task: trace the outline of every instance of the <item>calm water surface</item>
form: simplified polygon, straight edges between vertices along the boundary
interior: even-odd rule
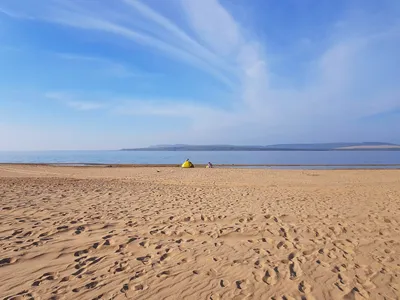
[[[240,151],[227,152],[223,151],[218,152],[200,151],[160,151],[156,152],[148,151],[42,151],[38,152],[0,152],[0,163],[50,163],[55,164],[60,163],[83,164],[178,164],[188,158],[195,164],[204,164],[210,161],[215,164],[294,164],[298,165],[319,164],[334,164],[338,165],[357,164],[400,164],[400,151],[287,151],[272,151],[268,152]]]

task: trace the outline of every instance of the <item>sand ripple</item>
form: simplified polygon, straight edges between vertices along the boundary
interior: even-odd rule
[[[295,171],[194,169],[186,170],[167,168],[78,168],[7,166],[0,169],[0,295],[2,299],[274,299],[400,299],[400,171]]]

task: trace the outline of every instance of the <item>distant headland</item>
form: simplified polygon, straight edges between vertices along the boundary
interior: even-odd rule
[[[188,145],[184,144],[164,145],[158,145],[141,148],[133,148],[121,149],[121,151],[400,151],[400,145],[390,143],[378,142],[349,143],[343,142],[339,142],[337,143],[320,143],[298,144],[288,144],[264,145]]]

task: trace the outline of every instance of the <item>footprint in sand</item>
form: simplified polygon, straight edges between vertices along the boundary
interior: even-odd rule
[[[237,288],[241,290],[247,290],[249,287],[250,281],[248,280],[239,280],[235,282]]]
[[[170,271],[164,271],[160,273],[156,276],[159,277],[164,278],[169,276],[170,275]]]
[[[134,287],[135,291],[143,291],[149,288],[148,287],[148,286],[144,284],[139,284]]]
[[[94,281],[90,282],[87,284],[85,286],[86,289],[93,289],[98,285],[98,281]]]
[[[75,232],[75,234],[81,234],[81,232],[85,230],[85,227],[83,226],[78,226]]]
[[[0,259],[0,267],[2,267],[6,265],[14,264],[17,260],[16,258],[3,258],[5,259]]]
[[[84,254],[86,254],[90,252],[86,249],[84,250],[80,250],[75,252],[74,255],[76,257],[78,257]]]
[[[219,294],[215,293],[213,293],[207,298],[210,300],[220,300],[221,299]]]
[[[145,255],[147,256],[138,257],[137,260],[142,262],[145,265],[147,265],[151,263],[153,261],[151,260],[152,256],[150,255]]]
[[[32,287],[35,287],[40,285],[45,281],[52,281],[57,279],[57,274],[52,272],[47,272],[49,273],[45,273],[37,280],[36,280],[32,283]]]
[[[57,230],[62,231],[66,230],[70,227],[68,226],[64,225],[66,226],[60,226],[56,228]]]
[[[229,280],[228,280],[221,279],[220,284],[221,287],[229,287],[231,283],[230,284]]]
[[[300,292],[304,293],[305,294],[309,294],[311,291],[311,285],[304,281],[301,281],[298,288]]]
[[[365,291],[363,289],[359,289],[356,287],[354,287],[350,292],[345,295],[344,295],[343,299],[345,300],[362,299],[369,299],[369,294]]]
[[[150,244],[148,240],[145,241],[141,242],[140,241],[139,245],[145,248],[148,248]]]
[[[103,244],[105,246],[111,246],[115,245],[115,241],[111,239],[107,239]]]
[[[78,265],[80,264],[76,265],[75,267],[77,270],[76,272],[72,273],[73,276],[77,276],[81,275],[85,270],[86,272],[86,268],[82,265]]]
[[[301,276],[303,272],[302,271],[302,270],[297,262],[294,262],[289,265],[290,277],[290,279],[294,280],[295,279],[299,276]]]
[[[93,244],[92,247],[92,248],[97,249],[101,248],[101,244],[98,242],[97,242]]]
[[[161,262],[168,259],[169,258],[169,254],[167,253],[163,254],[160,258],[160,260]]]
[[[275,270],[268,268],[262,280],[269,285],[275,285],[277,282],[277,274]]]
[[[23,230],[21,229],[17,230],[15,230],[12,234],[12,236],[14,236],[23,232]]]
[[[61,280],[60,282],[66,282],[71,280],[71,276],[64,276]]]

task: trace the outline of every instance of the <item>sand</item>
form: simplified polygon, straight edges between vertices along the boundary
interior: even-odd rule
[[[283,299],[400,299],[400,170],[308,171],[216,169],[67,167],[1,165],[0,170],[0,299]]]

